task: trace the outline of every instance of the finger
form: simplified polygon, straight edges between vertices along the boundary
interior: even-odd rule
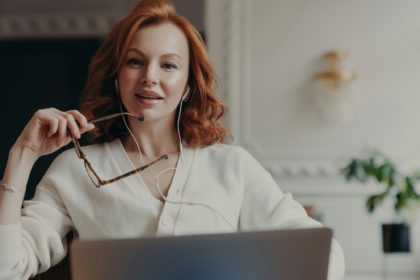
[[[65,120],[66,130],[65,136],[63,138],[63,131],[61,131],[60,137],[62,141],[66,136],[71,136],[77,139],[81,138],[80,137],[80,132],[79,127],[74,118],[72,115],[66,112],[61,111],[57,109],[53,108],[53,114],[54,114],[60,118]]]
[[[49,123],[48,124],[49,129],[48,132],[47,137],[51,138],[58,130],[59,122],[60,121],[56,118],[49,118],[45,120]]]
[[[95,128],[95,125],[92,123],[88,123],[88,127],[87,128],[84,132],[91,130]]]
[[[79,124],[80,132],[83,133],[92,129],[95,127],[92,123],[88,123],[88,122],[85,116],[77,110],[71,110],[66,113],[68,113],[72,115],[78,123]]]
[[[57,137],[57,144],[59,145],[64,141],[67,136],[68,132],[67,127],[67,121],[64,117],[60,116],[58,116],[59,121]]]
[[[79,127],[74,118],[71,114],[65,114],[65,117],[67,122],[67,126],[72,136],[73,137],[77,139],[81,138],[80,137],[80,134]]]
[[[54,118],[49,109],[41,109],[37,111],[36,111],[34,115],[33,120],[41,129],[46,129],[46,134],[49,138],[54,134],[56,133],[58,126],[58,121]]]
[[[50,122],[50,129],[48,135],[48,137],[53,137],[51,136],[55,135],[59,138],[63,138],[63,125],[67,125],[65,120],[62,116],[62,112],[58,110],[55,108],[48,108],[50,109],[46,109],[44,113],[45,119],[48,122]],[[64,135],[68,134],[67,133],[67,127],[64,131]]]
[[[86,118],[85,118],[83,114],[82,114],[77,110],[71,110],[66,112],[67,113],[73,116],[73,117],[77,122],[80,128],[82,129],[86,127],[87,127],[88,123]]]

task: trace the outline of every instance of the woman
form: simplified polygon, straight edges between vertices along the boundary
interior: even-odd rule
[[[226,138],[226,130],[219,123],[226,110],[213,91],[214,75],[200,36],[189,22],[175,12],[172,6],[164,1],[146,1],[142,2],[112,30],[93,59],[81,106],[82,113],[75,110],[64,112],[51,108],[36,112],[11,149],[0,190],[0,279],[24,279],[44,271],[64,258],[67,252],[66,235],[72,229],[81,239],[94,238],[120,238],[226,232],[283,228],[318,227],[319,223],[309,218],[301,206],[288,194],[283,194],[271,177],[251,155],[241,148],[220,144]],[[75,147],[58,156],[38,185],[35,197],[20,208],[31,167],[40,156],[50,154],[73,140]],[[340,246],[334,240],[332,248],[329,279],[341,279],[344,274],[344,261]],[[84,132],[92,132],[92,139],[96,144],[81,148],[77,141]]]

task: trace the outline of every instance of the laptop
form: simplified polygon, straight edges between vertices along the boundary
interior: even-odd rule
[[[129,239],[89,240],[74,240],[70,249],[71,272],[73,280],[111,280],[121,279],[128,280],[134,279],[149,280],[272,280],[276,279],[295,280],[327,280],[327,275],[332,234],[331,230],[327,228],[313,228],[309,229],[301,229],[202,235]]]

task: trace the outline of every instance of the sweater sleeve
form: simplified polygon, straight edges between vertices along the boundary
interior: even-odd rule
[[[24,202],[20,222],[9,225],[0,225],[0,279],[4,280],[9,279],[27,279],[47,270],[50,267],[60,262],[65,256],[67,252],[67,242],[65,236],[70,231],[72,224],[62,201],[54,189],[46,176],[38,186],[34,199]]]
[[[245,189],[244,196],[239,223],[239,229],[243,231],[263,230],[272,229],[290,229],[316,227],[322,227],[322,224],[314,220],[307,215],[302,205],[295,201],[290,193],[283,193],[271,176],[249,153],[246,152],[242,164],[243,184]],[[337,241],[332,239],[328,278],[330,280],[336,280],[343,279],[345,270],[344,255],[341,247]]]

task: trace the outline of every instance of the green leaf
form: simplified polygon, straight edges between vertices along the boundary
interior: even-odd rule
[[[372,196],[368,198],[366,202],[366,207],[369,213],[372,213],[374,210],[376,205],[375,200],[375,196]]]
[[[407,196],[404,192],[400,192],[396,194],[396,201],[394,205],[394,208],[396,211],[397,212],[401,211],[401,209],[408,207],[408,201]]]
[[[352,159],[350,163],[341,169],[341,171],[344,175],[347,181],[349,181],[354,178],[357,172],[357,163],[356,159]]]
[[[384,197],[383,194],[379,194],[377,195],[373,195],[368,198],[366,202],[366,206],[369,213],[371,213],[375,210],[376,206],[382,202]]]
[[[353,158],[341,171],[347,181],[354,180],[364,183],[371,179],[373,179],[382,184],[386,189],[381,193],[369,196],[366,201],[366,206],[369,213],[372,213],[376,208],[386,197],[391,196],[395,197],[394,207],[395,211],[399,212],[404,208],[409,208],[417,202],[417,205],[420,206],[420,196],[416,191],[416,184],[420,179],[420,170],[414,172],[409,176],[400,173],[393,162],[384,154],[378,150],[370,150],[368,157],[364,158]]]

